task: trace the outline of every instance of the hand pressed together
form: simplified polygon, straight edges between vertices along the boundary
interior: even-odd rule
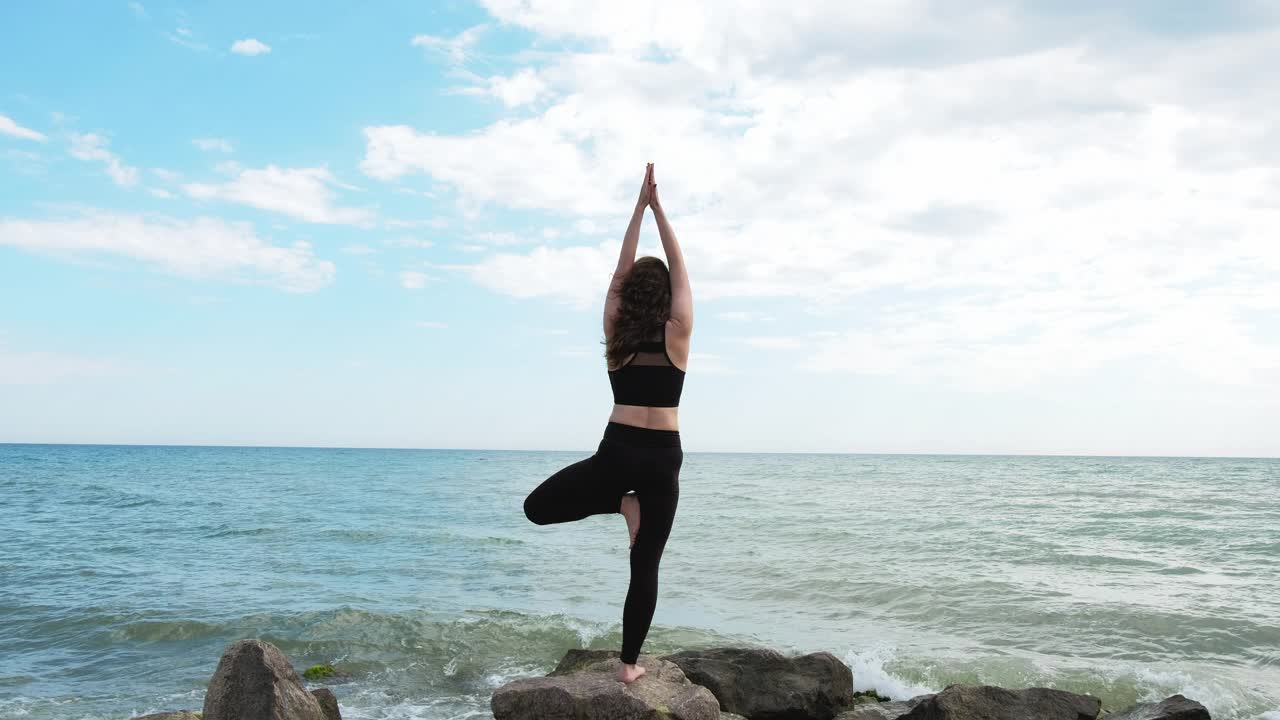
[[[652,163],[647,163],[645,175],[637,202],[637,207],[642,208],[647,207],[650,201],[652,186],[651,181]]]
[[[654,178],[654,164],[649,162],[646,166],[646,171],[637,203],[637,208],[650,207],[657,209],[661,207],[657,193],[656,182]]]
[[[648,203],[650,207],[656,210],[661,209],[661,204],[659,199],[656,185],[656,181],[654,177],[654,165],[650,162],[648,174],[649,194]]]

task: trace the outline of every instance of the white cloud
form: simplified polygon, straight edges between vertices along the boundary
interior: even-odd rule
[[[532,103],[546,93],[547,85],[539,77],[533,68],[524,68],[509,76],[491,76],[478,85],[464,87],[455,91],[457,94],[491,96],[501,100],[506,107],[516,107]]]
[[[529,53],[510,77],[537,78],[539,110],[515,101],[517,111],[478,130],[448,135],[395,124],[367,127],[363,172],[384,181],[420,174],[453,188],[463,209],[486,204],[559,213],[582,234],[609,233],[608,243],[496,253],[462,268],[478,282],[504,294],[596,306],[601,300],[645,162],[654,161],[664,204],[680,239],[698,302],[729,298],[791,300],[810,313],[847,323],[835,336],[814,336],[812,371],[920,373],[934,367],[933,379],[978,387],[1115,366],[1152,353],[1208,382],[1229,383],[1236,377],[1275,378],[1276,327],[1261,320],[1279,270],[1280,135],[1272,130],[1280,95],[1255,69],[1280,65],[1280,30],[1273,24],[1201,39],[1147,32],[1113,10],[1036,17],[1029,6],[894,2],[805,4],[675,3],[641,7],[597,3],[494,0],[486,5],[496,18],[546,36],[587,39],[584,50]],[[1187,328],[1220,341],[1232,361],[1217,361],[1190,341]],[[1148,343],[1147,349],[1088,324],[1100,316]],[[976,322],[993,334],[985,347],[974,348],[965,333]],[[487,244],[471,240],[460,250],[482,252]],[[1029,315],[1018,308],[1045,308],[1049,315]],[[476,79],[476,93],[498,86]],[[1189,324],[1169,320],[1174,308]],[[1072,342],[1093,348],[1071,353]]]
[[[412,45],[425,48],[443,54],[454,64],[461,64],[468,59],[470,49],[475,43],[480,33],[485,29],[485,25],[477,25],[463,31],[451,38],[422,34],[414,36],[411,41]]]
[[[115,184],[127,187],[136,184],[138,172],[136,168],[124,164],[118,156],[106,149],[108,143],[106,139],[99,135],[92,133],[82,134],[72,132],[70,154],[78,159],[86,161],[102,162],[106,167],[107,172]]]
[[[261,54],[269,53],[272,50],[270,46],[254,38],[246,38],[234,42],[229,50],[234,53],[249,56],[255,56]]]
[[[162,199],[171,199],[175,196],[170,192],[162,188],[149,188],[148,191],[152,196]]]
[[[173,33],[167,32],[163,33],[165,37],[174,43],[187,48],[202,52],[208,50],[208,44],[195,40],[193,32],[188,27],[180,26]]]
[[[89,211],[78,217],[53,220],[0,219],[0,244],[31,251],[75,258],[83,256],[120,256],[140,261],[172,274],[198,278],[223,279],[271,286],[294,292],[311,292],[330,284],[335,272],[334,263],[316,258],[309,243],[298,241],[289,246],[275,245],[257,236],[249,224],[202,217],[191,220],[105,211]]]
[[[228,153],[233,152],[233,146],[231,142],[225,139],[219,138],[198,138],[191,141],[195,146],[201,150],[207,152],[219,152]]]
[[[506,246],[528,244],[538,242],[540,238],[532,236],[527,236],[511,232],[482,231],[472,234],[470,238],[486,245],[499,246]]]
[[[376,253],[377,250],[365,244],[358,243],[341,247],[341,251],[345,254],[358,255],[367,255]]]
[[[435,180],[455,185],[459,191],[480,202],[495,201],[521,208],[556,208],[575,213],[599,213],[602,207],[612,207],[610,188],[584,172],[588,160],[574,140],[544,132],[537,120],[500,123],[485,130],[480,137],[424,134],[406,126],[366,127],[367,151],[361,167],[366,174],[381,180],[391,180],[412,172],[429,172]],[[476,169],[475,157],[486,157],[486,169]],[[643,163],[638,177],[643,177]],[[545,182],[534,182],[540,176]]]
[[[435,243],[431,240],[404,236],[385,240],[384,244],[391,247],[422,249],[433,247]]]
[[[431,218],[432,219],[420,220],[388,219],[384,221],[384,225],[390,228],[411,228],[430,227],[438,229],[447,227],[451,223],[447,218],[441,217]]]
[[[873,0],[851,4],[838,0],[804,3],[739,2],[727,0],[692,3],[670,0],[639,4],[601,3],[590,0],[481,0],[486,9],[501,22],[519,25],[551,38],[578,37],[600,40],[614,52],[627,53],[655,45],[678,56],[731,67],[734,60],[756,56],[770,66],[797,55],[818,55],[817,51],[837,48],[850,52],[848,37],[858,37],[861,43],[874,44],[881,33],[889,38],[904,31],[944,24],[950,14],[941,12],[945,3],[920,0]]]
[[[809,342],[799,337],[785,336],[758,336],[754,337],[741,338],[742,342],[757,348],[774,349],[796,349],[809,346]]]
[[[759,312],[745,311],[722,311],[716,314],[719,318],[735,322],[746,322],[767,321],[772,322],[774,318]]]
[[[1077,376],[1117,362],[1139,362],[1146,375],[1162,373],[1183,383],[1190,381],[1255,388],[1280,388],[1280,345],[1266,342],[1241,317],[1248,312],[1280,312],[1280,299],[1270,293],[1239,294],[1218,292],[1201,293],[1169,289],[1155,292],[1136,308],[1123,308],[1104,301],[1082,306],[1074,295],[1056,290],[994,302],[960,301],[941,307],[907,306],[864,328],[850,329],[816,343],[801,366],[820,373],[833,371],[909,377],[918,382],[938,381],[976,389],[1004,389],[1026,385],[1051,377]]]
[[[730,375],[741,374],[741,370],[725,364],[724,359],[716,354],[695,351],[691,351],[689,357],[686,371],[695,372],[701,375]]]
[[[595,247],[579,247],[557,248],[539,246],[526,255],[511,253],[495,253],[473,265],[443,266],[464,272],[480,285],[519,298],[544,298],[567,303],[579,309],[585,309],[602,302],[617,262],[617,249],[607,242]]]
[[[403,288],[410,289],[421,289],[425,287],[429,278],[426,274],[418,271],[402,271],[399,275],[400,283]]]
[[[148,14],[144,6],[140,2],[132,1],[127,4],[128,6],[133,13],[138,17],[144,19],[148,17]]]
[[[5,115],[0,115],[0,134],[7,135],[21,139],[43,142],[48,139],[45,135],[37,131],[22,126],[12,119]]]
[[[46,174],[48,169],[46,159],[41,153],[26,150],[7,149],[0,153],[0,157],[9,162],[14,170],[27,175],[42,176]]]
[[[280,213],[312,223],[335,224],[366,224],[372,221],[373,213],[366,209],[335,206],[336,195],[331,186],[350,187],[341,184],[327,168],[279,168],[273,164],[260,169],[227,168],[236,175],[232,180],[220,184],[190,183],[183,185],[183,190],[191,197],[201,199],[216,199],[243,204]]]

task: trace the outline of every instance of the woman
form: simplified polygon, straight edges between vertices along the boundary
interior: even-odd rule
[[[606,356],[614,406],[596,454],[557,471],[529,494],[523,505],[528,519],[540,525],[578,520],[595,514],[618,513],[625,517],[630,537],[630,580],[623,611],[623,627],[618,680],[630,684],[646,672],[636,663],[656,607],[659,563],[672,526],[679,495],[678,477],[683,458],[676,414],[687,365],[692,327],[692,301],[684,259],[660,203],[650,162],[603,307]],[[652,207],[670,268],[659,258],[647,256],[634,259],[645,208]]]

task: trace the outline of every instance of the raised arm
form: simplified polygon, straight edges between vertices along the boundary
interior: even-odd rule
[[[670,273],[672,302],[671,307],[671,320],[687,333],[691,333],[693,325],[693,308],[691,291],[685,262],[674,232],[666,216],[658,197],[655,180],[651,189],[649,204],[654,213]],[[651,179],[653,174],[650,170]]]
[[[624,278],[634,263],[638,245],[639,234],[645,210],[650,201],[652,162],[646,166],[645,178],[631,219],[624,236],[617,264],[606,295],[603,320],[605,337],[610,338],[613,333],[613,325],[620,302],[619,289]]]

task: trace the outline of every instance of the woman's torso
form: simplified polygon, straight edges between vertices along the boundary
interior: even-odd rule
[[[652,429],[678,430],[678,407],[657,407],[619,404],[615,403],[608,421]],[[665,335],[666,349],[672,363],[682,371],[686,370],[690,346],[690,335],[668,320]],[[630,354],[622,358],[623,366],[635,354]],[[614,370],[606,361],[607,369]]]

